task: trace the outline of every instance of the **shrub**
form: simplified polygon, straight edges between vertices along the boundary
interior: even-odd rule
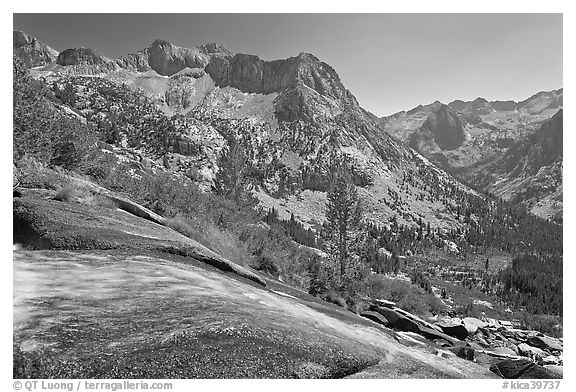
[[[277,278],[280,274],[278,267],[273,260],[269,256],[261,255],[255,258],[257,259],[250,265],[255,269],[262,272],[274,277]]]
[[[13,161],[17,161],[25,155],[33,156],[41,162],[52,165],[60,166],[67,169],[79,169],[85,162],[90,150],[94,149],[96,141],[94,129],[88,125],[82,123],[79,119],[63,114],[57,110],[51,99],[51,92],[43,82],[34,80],[20,62],[14,57],[13,66]]]
[[[117,203],[113,200],[105,196],[101,195],[95,195],[88,199],[87,204],[106,208],[110,209],[114,209],[118,208],[118,207]]]
[[[77,192],[75,187],[71,185],[69,185],[61,188],[60,188],[54,196],[53,199],[59,201],[71,202],[72,201],[77,197]]]
[[[324,294],[324,295],[320,297],[327,302],[329,302],[337,305],[346,309],[347,308],[347,304],[346,300],[342,297],[342,295],[335,291],[331,290]]]
[[[522,312],[519,317],[523,328],[529,329],[536,330],[548,335],[556,337],[562,337],[563,333],[562,318],[554,315],[536,314],[531,314],[527,312]]]
[[[376,299],[385,299],[395,302],[401,308],[407,311],[424,316],[433,313],[438,314],[446,309],[438,299],[417,285],[395,279],[391,279],[381,275],[372,275],[365,279],[365,288],[367,296]]]

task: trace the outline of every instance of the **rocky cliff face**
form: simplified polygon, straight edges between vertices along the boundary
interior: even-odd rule
[[[195,48],[184,48],[173,45],[168,42],[156,39],[149,47],[132,54],[117,59],[116,62],[120,67],[141,72],[152,70],[163,76],[170,76],[175,74],[185,68],[204,68],[208,63],[211,56],[215,54],[227,54],[231,53],[225,48],[212,43]]]
[[[13,54],[20,58],[27,68],[42,66],[52,63],[58,56],[58,52],[52,48],[33,37],[29,36],[23,32],[14,30],[13,33]]]
[[[314,55],[302,53],[297,56],[283,60],[269,61],[260,60],[256,55],[238,54],[231,56],[213,56],[205,70],[219,86],[230,86],[245,92],[253,93],[268,94],[275,92],[281,92],[291,86],[292,83],[304,85],[322,95],[337,99],[341,97],[345,89],[342,85],[336,72],[328,65],[318,60]]]

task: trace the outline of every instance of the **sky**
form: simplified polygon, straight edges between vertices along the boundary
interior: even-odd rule
[[[347,88],[355,95],[362,107],[379,116],[384,116],[438,100],[447,103],[455,99],[472,100],[480,96],[489,100],[522,100],[540,91],[546,91],[563,87],[562,62],[563,14],[13,14],[13,28],[23,31],[59,51],[74,47],[90,47],[113,59],[146,47],[158,37],[179,46],[191,47],[213,42],[224,45],[234,52],[255,54],[266,60],[292,57],[301,52],[311,53],[334,68]]]

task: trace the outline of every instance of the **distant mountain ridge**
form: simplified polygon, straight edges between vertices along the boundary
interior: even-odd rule
[[[484,180],[493,176],[501,176],[502,172],[489,173],[493,170],[500,170],[503,166],[502,159],[506,159],[510,162],[515,161],[514,151],[520,154],[529,153],[519,147],[538,143],[532,136],[545,122],[561,111],[563,103],[563,88],[555,90],[539,92],[522,101],[489,101],[480,97],[471,101],[455,100],[446,105],[438,101],[428,105],[420,105],[408,111],[402,111],[391,116],[381,118],[377,124],[382,130],[407,144],[441,167],[457,173],[472,184],[486,190],[496,191],[490,180]],[[514,182],[508,184],[505,192],[494,192],[509,199],[514,198],[516,194],[525,194],[523,186]],[[527,156],[535,162],[523,161],[523,168],[532,167],[540,168],[540,154]],[[561,187],[555,179],[554,186],[550,187],[556,195],[554,200],[561,199]],[[550,209],[542,208],[537,210],[540,216],[549,217]],[[531,209],[533,204],[531,197],[519,196]],[[468,172],[476,173],[478,167],[483,167],[483,175],[473,175]],[[555,174],[561,166],[561,155],[556,165]],[[523,171],[524,175],[537,176],[537,170],[530,173]],[[559,214],[556,210],[551,212],[557,218],[561,213],[561,206]],[[513,186],[519,186],[516,193]],[[539,192],[545,192],[541,186]],[[492,166],[486,163],[495,162]],[[561,175],[553,178],[560,178],[561,184]],[[556,208],[561,204],[555,203]]]
[[[449,103],[448,106],[457,112],[461,112],[473,114],[484,115],[494,112],[506,112],[511,111],[526,110],[531,114],[538,114],[547,109],[555,109],[563,106],[563,88],[550,91],[541,91],[522,101],[516,102],[512,100],[502,101],[497,100],[493,101],[487,101],[486,99],[479,97],[472,101],[467,102],[460,100],[456,100]]]
[[[562,222],[562,215],[563,197],[562,193],[563,161],[563,110],[559,110],[552,118],[544,122],[536,132],[519,140],[514,144],[502,155],[488,164],[470,170],[465,176],[468,180],[505,199],[512,200],[526,204],[535,214]]]

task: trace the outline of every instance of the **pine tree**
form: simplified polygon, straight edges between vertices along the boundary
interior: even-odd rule
[[[336,253],[337,251],[340,267],[340,278],[345,276],[350,243],[352,233],[359,225],[361,218],[361,212],[360,203],[357,191],[352,182],[350,173],[343,164],[333,171],[332,181],[331,186],[327,194],[326,215],[327,222],[326,228],[336,242]]]
[[[214,180],[214,189],[217,194],[234,201],[240,201],[246,184],[246,175],[247,171],[246,166],[247,160],[242,146],[237,141],[230,141],[228,151],[223,151],[219,158],[217,164],[219,168]]]

